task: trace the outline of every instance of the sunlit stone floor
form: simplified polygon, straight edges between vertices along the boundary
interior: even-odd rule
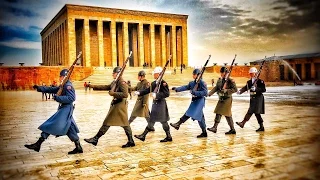
[[[156,124],[154,133],[149,133],[145,142],[135,139],[136,146],[132,148],[122,149],[121,145],[127,141],[124,131],[121,127],[111,127],[107,134],[101,138],[97,146],[92,146],[82,140],[94,136],[101,125],[108,111],[111,98],[106,92],[96,92],[92,91],[86,93],[82,90],[78,90],[74,116],[81,132],[79,134],[84,153],[79,155],[67,155],[67,152],[73,149],[74,145],[66,136],[57,138],[50,136],[48,140],[44,142],[39,153],[26,149],[23,144],[35,142],[40,135],[40,131],[36,128],[56,111],[58,104],[52,100],[41,101],[41,93],[31,91],[19,92],[0,92],[0,124],[0,179],[7,179],[297,179],[320,179],[320,147],[319,106],[295,106],[279,104],[266,104],[266,112],[264,116],[266,132],[262,133],[255,133],[258,125],[254,115],[243,130],[236,126],[237,135],[227,136],[223,133],[229,129],[227,123],[223,117],[216,134],[209,132],[209,138],[199,139],[195,138],[200,132],[197,122],[189,121],[182,125],[179,131],[171,128],[173,142],[163,144],[158,141],[165,137],[161,124]],[[168,98],[169,113],[171,118],[170,122],[176,122],[189,106],[190,98]],[[233,100],[233,117],[235,121],[241,121],[246,112],[248,107],[248,101]],[[207,126],[212,126],[214,117],[213,111],[217,102],[214,98],[206,101],[205,114]],[[144,130],[146,123],[144,118],[137,118],[131,126],[134,134],[139,134]],[[129,101],[129,114],[132,111],[136,97]]]

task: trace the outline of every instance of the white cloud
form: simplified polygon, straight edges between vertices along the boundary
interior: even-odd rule
[[[15,38],[9,41],[4,41],[0,42],[0,45],[14,48],[25,49],[41,49],[41,42],[26,41],[25,39]]]

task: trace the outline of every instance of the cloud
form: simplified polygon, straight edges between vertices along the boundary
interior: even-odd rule
[[[14,39],[7,41],[0,41],[0,45],[3,46],[15,48],[22,49],[41,49],[41,43],[39,42],[28,41],[24,39],[14,38]]]

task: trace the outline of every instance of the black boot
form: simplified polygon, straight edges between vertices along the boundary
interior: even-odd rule
[[[257,132],[261,132],[265,131],[263,124],[263,123],[258,124],[261,126],[255,131]]]
[[[84,140],[88,143],[90,143],[94,145],[95,147],[97,144],[99,139],[104,133],[101,131],[99,131],[93,138],[85,139]]]
[[[170,123],[171,126],[177,130],[179,130],[180,126],[182,123],[181,118],[178,122],[174,123]]]
[[[172,140],[171,133],[170,135],[170,130],[169,130],[167,131],[166,132],[166,138],[162,140],[159,141],[161,142],[171,142]]]
[[[75,143],[75,149],[67,153],[70,154],[74,154],[83,153],[83,150],[80,144],[80,141],[78,140],[73,142]]]
[[[207,133],[205,129],[203,129],[201,134],[196,137],[198,138],[207,137]]]
[[[233,129],[230,130],[224,134],[228,135],[231,134],[236,134],[236,131]]]
[[[241,122],[236,122],[236,124],[240,126],[242,128],[243,128],[245,124],[248,120],[245,119]]]
[[[145,138],[148,133],[150,131],[147,126],[144,131],[141,135],[134,135],[134,137],[135,137],[142,141],[145,141]]]
[[[230,128],[230,131],[226,132],[225,134],[227,135],[232,134],[236,134],[236,132],[234,128],[234,123],[232,117],[231,117],[227,119],[227,122]]]
[[[122,145],[122,148],[133,147],[135,146],[134,140],[133,140],[132,136],[133,135],[127,132],[126,133],[128,140],[128,142],[124,145]]]
[[[215,133],[217,132],[217,127],[219,123],[217,122],[215,122],[213,127],[209,128],[206,129],[208,130]]]
[[[28,145],[27,144],[25,145],[24,146],[29,149],[31,149],[38,152],[40,151],[41,145],[45,140],[43,137],[40,137],[36,143]]]

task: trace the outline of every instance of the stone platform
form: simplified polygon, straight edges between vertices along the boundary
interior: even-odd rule
[[[223,133],[229,129],[226,120],[222,118],[217,134],[209,132],[208,138],[199,139],[195,138],[201,131],[197,123],[190,120],[181,126],[179,131],[171,128],[173,142],[165,143],[158,142],[166,136],[160,124],[156,123],[155,133],[149,133],[145,142],[135,139],[136,146],[132,148],[122,149],[121,145],[125,144],[127,140],[123,129],[119,127],[111,127],[107,134],[101,138],[97,146],[93,146],[82,139],[94,136],[101,125],[108,111],[111,98],[106,92],[76,90],[77,98],[74,116],[80,130],[81,143],[84,149],[84,153],[79,155],[67,155],[67,152],[73,149],[74,145],[66,136],[57,138],[51,136],[43,144],[40,152],[35,152],[25,148],[24,144],[34,143],[39,137],[41,132],[36,128],[55,112],[58,105],[54,100],[42,101],[41,94],[33,91],[0,92],[0,179],[320,179],[320,142],[319,119],[319,106],[296,106],[271,103],[266,104],[266,115],[263,115],[266,129],[265,133],[255,133],[258,126],[256,119],[252,117],[243,130],[236,126],[237,134],[227,136]],[[167,99],[171,121],[175,123],[188,107],[190,99],[183,97],[172,97]],[[242,120],[249,106],[248,101],[241,101],[234,99],[233,104],[233,117],[236,122]],[[207,126],[212,126],[214,122],[214,110],[217,100],[213,98],[206,101],[205,114]],[[144,119],[138,118],[131,125],[134,134],[140,134],[144,129],[147,123]],[[129,101],[128,109],[131,114],[136,97]]]

